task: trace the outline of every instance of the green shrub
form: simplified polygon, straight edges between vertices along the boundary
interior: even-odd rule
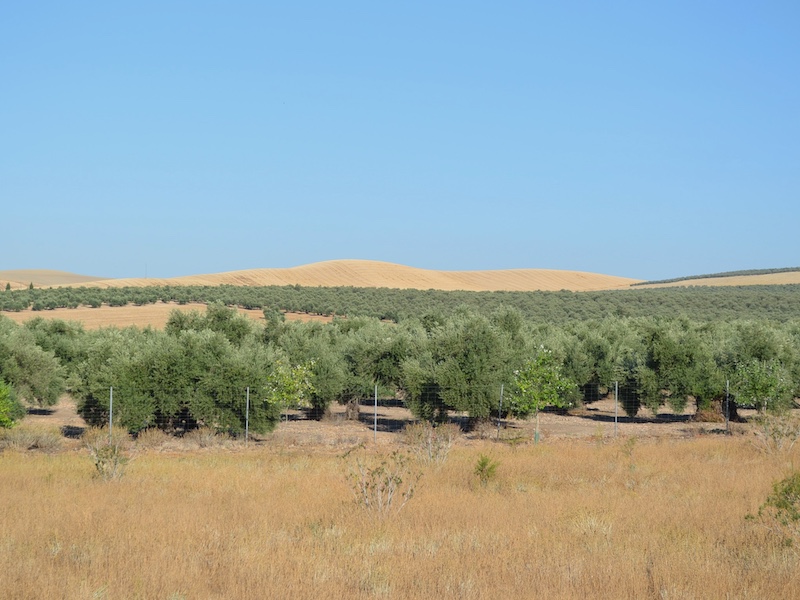
[[[0,380],[0,428],[11,428],[25,413],[24,408],[17,400],[12,388]]]
[[[800,539],[800,472],[795,472],[773,485],[773,491],[759,509],[758,517],[765,526],[780,537],[783,544],[787,546],[795,546]]]
[[[488,483],[496,476],[496,471],[499,464],[498,462],[493,460],[487,455],[481,454],[474,468],[474,473],[478,478],[482,487],[487,487]]]

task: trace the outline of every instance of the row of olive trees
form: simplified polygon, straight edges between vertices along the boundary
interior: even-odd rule
[[[508,305],[515,308],[527,319],[562,324],[576,320],[601,319],[608,315],[635,317],[657,316],[674,318],[684,314],[697,321],[768,318],[781,321],[800,318],[800,305],[797,301],[800,285],[724,287],[684,287],[603,291],[599,292],[485,292],[339,287],[265,286],[225,286],[160,286],[109,288],[72,287],[28,289],[0,292],[0,310],[18,311],[30,308],[37,311],[84,306],[98,307],[102,305],[119,306],[130,304],[140,305],[161,302],[191,303],[196,302],[207,304],[215,302],[246,308],[276,307],[286,311],[346,316],[371,316],[398,322],[436,311],[453,314],[461,305],[488,316]]]
[[[429,315],[393,326],[366,318],[337,321],[330,325],[308,325],[274,322],[268,325],[270,343],[284,351],[294,361],[314,360],[318,379],[315,405],[322,411],[332,400],[347,401],[367,396],[375,383],[390,394],[399,392],[419,418],[442,420],[449,410],[463,411],[476,418],[488,417],[496,409],[500,385],[508,384],[513,395],[518,372],[543,351],[552,353],[551,366],[573,385],[562,386],[561,400],[564,404],[596,400],[619,381],[625,411],[632,415],[643,405],[655,411],[665,403],[680,412],[691,399],[701,411],[719,410],[729,380],[740,403],[772,410],[784,410],[798,393],[800,378],[800,326],[759,321],[696,323],[686,320],[606,318],[600,321],[577,322],[564,326],[543,325],[525,321],[515,309],[504,309],[489,317],[461,309],[446,317]]]
[[[518,310],[504,307],[487,316],[462,307],[446,315],[431,313],[396,324],[365,317],[335,320],[331,324],[287,322],[279,310],[266,309],[264,323],[257,323],[220,304],[211,304],[204,314],[174,311],[164,331],[111,328],[88,332],[73,324],[36,318],[20,327],[0,318],[0,375],[25,402],[50,404],[66,389],[78,400],[81,413],[91,423],[106,422],[109,406],[109,387],[114,387],[114,418],[133,431],[154,426],[177,430],[206,425],[237,432],[243,429],[246,417],[245,390],[250,388],[250,423],[253,430],[269,430],[287,405],[305,406],[313,415],[322,415],[334,401],[346,405],[354,417],[361,399],[371,396],[376,385],[383,397],[401,397],[419,419],[444,420],[449,411],[461,411],[478,420],[497,413],[500,386],[505,386],[509,399],[504,409],[518,415],[535,414],[542,406],[592,402],[619,382],[624,409],[633,416],[642,404],[656,411],[665,403],[680,411],[692,400],[700,410],[719,410],[728,380],[738,401],[767,411],[788,408],[800,385],[800,324],[747,321],[699,323],[683,319],[629,318],[616,317],[558,325],[526,320]]]

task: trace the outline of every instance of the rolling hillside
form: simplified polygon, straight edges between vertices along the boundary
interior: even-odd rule
[[[0,288],[9,283],[12,289],[24,289],[32,283],[36,287],[82,286],[93,287],[226,285],[241,286],[276,286],[297,285],[307,287],[357,287],[456,291],[597,291],[627,289],[636,283],[635,289],[662,287],[775,285],[800,284],[800,271],[692,278],[651,284],[630,278],[574,271],[539,269],[518,269],[483,271],[443,271],[422,269],[385,262],[362,260],[333,260],[289,268],[263,268],[202,275],[193,275],[166,279],[146,278],[107,279],[51,270],[24,270],[0,271]]]
[[[5,289],[6,283],[10,284],[12,289],[20,289],[27,288],[31,283],[36,287],[46,287],[90,285],[94,282],[103,280],[104,278],[76,274],[62,271],[41,269],[31,269],[27,270],[10,270],[0,271],[0,284]]]
[[[421,269],[384,262],[361,260],[333,260],[296,267],[279,269],[256,269],[204,275],[197,275],[166,279],[145,278],[125,279],[101,279],[54,271],[0,271],[0,286],[9,281],[14,289],[27,287],[31,281],[37,287],[84,285],[94,287],[155,286],[170,285],[188,286],[193,285],[280,286],[291,285],[332,287],[341,286],[407,289],[424,289],[478,291],[596,291],[626,288],[639,280],[583,272],[537,269],[526,269],[483,271],[441,271]]]

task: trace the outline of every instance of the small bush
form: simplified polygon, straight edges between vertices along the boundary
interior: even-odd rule
[[[17,399],[15,393],[11,387],[0,380],[0,429],[5,428],[9,428],[15,425],[16,421],[23,417],[25,413],[24,409]]]
[[[478,419],[470,423],[469,427],[473,435],[479,439],[483,440],[495,438],[497,435],[497,426],[488,419]]]
[[[493,460],[488,455],[481,454],[474,468],[474,475],[477,476],[482,487],[487,487],[488,483],[496,476],[496,470],[499,464],[499,463]]]
[[[429,423],[416,423],[406,426],[403,432],[404,441],[411,447],[412,451],[421,462],[428,463],[443,464],[446,460],[450,450],[454,442],[460,434],[460,429],[457,425],[448,423],[434,426]]]
[[[422,473],[412,471],[408,465],[409,459],[408,455],[395,451],[388,457],[384,458],[375,466],[368,466],[362,459],[357,459],[349,472],[348,477],[352,487],[356,504],[382,517],[399,512],[413,496]]]
[[[145,449],[157,449],[162,448],[172,442],[172,437],[162,430],[157,428],[149,428],[139,432],[136,436],[136,443],[137,447]]]
[[[223,433],[220,433],[211,428],[205,427],[201,427],[187,432],[183,437],[184,441],[201,448],[208,448],[222,445],[230,441],[230,437]]]
[[[758,518],[768,529],[779,536],[783,544],[787,546],[795,546],[800,539],[800,471],[794,473],[773,485],[773,491],[759,509]]]
[[[93,428],[86,431],[82,439],[90,454],[96,469],[95,476],[106,481],[120,479],[124,474],[126,467],[130,460],[127,450],[130,444],[130,437],[122,429],[114,429],[110,436],[107,428]]]
[[[800,419],[786,415],[782,416],[766,414],[762,414],[755,418],[756,426],[754,430],[756,447],[769,454],[790,451],[800,437]]]
[[[36,450],[46,452],[55,452],[61,449],[62,445],[62,436],[58,430],[50,428],[18,426],[10,429],[0,429],[0,449],[10,449],[22,451]]]

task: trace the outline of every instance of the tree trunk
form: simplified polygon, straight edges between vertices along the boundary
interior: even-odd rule
[[[345,406],[345,415],[347,420],[358,420],[360,412],[359,402],[358,398],[353,397],[349,398]]]
[[[703,409],[698,408],[694,418],[695,421],[724,423],[726,420],[726,399],[723,397],[712,399],[710,407]],[[736,402],[730,398],[727,410],[729,422],[739,422],[742,420],[738,414]]]

